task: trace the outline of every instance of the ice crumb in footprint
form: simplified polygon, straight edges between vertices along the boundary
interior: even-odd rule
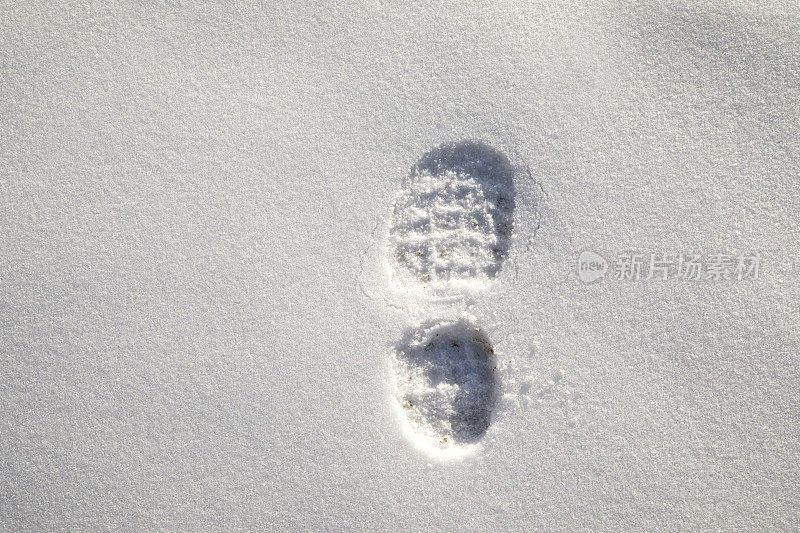
[[[394,207],[389,235],[389,251],[395,277],[404,287],[413,286],[435,289],[473,288],[495,278],[508,254],[513,226],[513,213],[515,204],[514,169],[507,156],[477,140],[444,144],[422,156],[404,182],[404,190]]]
[[[455,321],[432,321],[406,333],[396,348],[393,366],[396,379],[396,399],[415,442],[427,450],[436,453],[460,454],[467,451],[482,438],[489,426],[497,394],[496,360],[491,342],[469,318],[464,317]]]

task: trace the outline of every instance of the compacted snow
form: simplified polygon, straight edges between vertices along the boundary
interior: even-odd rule
[[[244,3],[4,3],[0,8],[0,354],[0,530],[653,530],[796,530],[800,522],[800,310],[800,187],[800,10],[795,2],[276,2]]]
[[[410,278],[415,282],[446,290],[456,288],[460,282],[472,283],[488,281],[496,277],[508,253],[513,224],[514,190],[513,182],[515,170],[506,156],[484,144],[471,141],[464,141],[457,143],[447,143],[424,155],[414,167],[406,184],[407,189],[394,208],[391,232],[393,256],[399,279]]]
[[[489,427],[496,398],[496,375],[497,365],[491,343],[479,329],[465,318],[452,323],[434,323],[408,334],[397,348],[395,365],[398,401],[415,437],[426,451],[463,452],[466,446],[479,441]]]

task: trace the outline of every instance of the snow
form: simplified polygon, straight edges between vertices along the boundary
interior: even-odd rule
[[[795,2],[404,3],[372,2],[95,5],[7,3],[0,7],[0,203],[0,529],[532,530],[796,529],[800,505],[800,426],[798,416],[800,164],[800,12]],[[414,174],[412,169],[444,143],[478,142],[506,156],[514,170],[513,230],[502,263],[445,262],[439,270],[459,284],[432,288],[398,279],[391,239],[397,200],[420,201],[412,177],[481,190],[479,177],[456,168]],[[497,363],[492,398],[489,426],[442,452],[423,437],[456,435],[446,416],[465,380],[453,377],[436,393],[410,363],[415,387],[435,400],[407,416],[398,397],[397,361],[439,325],[452,333],[477,328]],[[740,280],[613,280],[611,263],[603,278],[584,284],[575,266],[584,251],[609,261],[621,253],[760,254],[759,277]],[[436,358],[455,373],[457,357],[443,345]],[[499,237],[488,223],[481,228],[480,248]],[[463,206],[493,215],[498,205],[484,201]],[[483,360],[474,343],[468,357]]]

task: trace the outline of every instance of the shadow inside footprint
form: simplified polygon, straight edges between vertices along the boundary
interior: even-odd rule
[[[490,425],[497,390],[496,363],[493,349],[488,339],[477,327],[466,320],[462,319],[455,322],[432,322],[407,333],[397,347],[396,366],[399,402],[413,430],[431,444],[441,448],[473,443],[479,441]]]

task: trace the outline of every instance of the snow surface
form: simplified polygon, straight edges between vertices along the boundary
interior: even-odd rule
[[[799,243],[800,239],[800,10],[796,2],[347,2],[298,4],[268,3],[3,3],[0,7],[0,354],[0,529],[525,530],[796,529],[800,523]],[[419,158],[442,144],[468,139],[496,148],[525,173],[515,184],[513,232],[506,260],[486,291],[429,296],[392,284],[390,233],[394,205]],[[393,362],[403,339],[432,323],[452,324],[463,312],[491,343],[497,367],[491,423],[469,453],[442,457],[418,446],[396,398]],[[622,251],[761,254],[759,279],[719,281],[579,281],[575,259],[586,250],[608,257]]]

